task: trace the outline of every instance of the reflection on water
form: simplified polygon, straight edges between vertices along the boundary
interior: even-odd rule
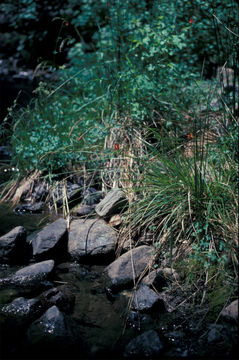
[[[13,211],[13,205],[5,203],[0,203],[0,236],[1,236],[12,230],[15,226],[24,226],[29,234],[44,227],[46,225],[52,222],[58,218],[55,214],[51,214],[47,209],[41,214],[18,214]]]

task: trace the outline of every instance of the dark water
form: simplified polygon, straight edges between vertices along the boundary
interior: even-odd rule
[[[47,207],[44,212],[40,214],[18,214],[13,211],[14,207],[10,204],[4,203],[0,203],[0,236],[1,236],[12,230],[15,226],[24,226],[29,234],[44,227],[46,225],[56,220],[57,216],[48,212]]]
[[[66,265],[61,264],[56,267],[52,280],[52,286],[58,286],[66,283],[71,289],[75,297],[75,305],[71,318],[75,328],[75,333],[80,334],[81,344],[85,344],[84,345],[77,357],[102,358],[115,358],[121,355],[124,348],[128,341],[133,337],[138,335],[140,331],[152,328],[155,321],[152,317],[145,315],[141,320],[139,325],[138,319],[128,326],[126,321],[128,312],[128,305],[131,295],[130,291],[125,291],[115,297],[114,301],[110,301],[107,297],[104,288],[104,279],[101,275],[106,266],[92,265],[83,265],[68,262]],[[24,226],[27,230],[30,236],[42,228],[56,219],[56,216],[46,211],[42,214],[18,214],[13,212],[13,207],[9,204],[0,204],[0,237],[17,226]],[[4,340],[4,358],[23,358],[27,357],[34,358],[47,358],[46,352],[49,351],[43,346],[42,355],[40,349],[32,350],[26,339],[26,329],[23,329],[22,333],[16,334],[14,339],[8,338]],[[21,296],[28,298],[40,295],[41,291],[32,294],[13,287],[0,289],[0,307],[8,303]],[[18,270],[20,266],[10,267],[6,265],[0,265],[0,277],[4,278]],[[65,351],[69,358],[75,358],[76,354],[76,348],[66,344]],[[56,347],[55,357],[58,358],[59,354]],[[28,347],[32,351],[29,356]],[[60,265],[63,265],[64,270],[63,272]],[[2,328],[0,331],[5,332]],[[14,327],[12,330],[14,335]]]

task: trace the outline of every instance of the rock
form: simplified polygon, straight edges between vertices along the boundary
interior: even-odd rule
[[[132,244],[132,239],[128,239],[124,241],[121,251],[123,253],[127,252],[133,248],[135,244],[133,242]]]
[[[44,308],[48,308],[54,305],[57,306],[60,311],[67,313],[71,313],[74,307],[75,301],[75,296],[70,290],[67,286],[63,285],[61,286],[52,288],[44,292],[40,295],[41,302]]]
[[[57,260],[62,259],[67,256],[67,238],[68,240],[67,222],[62,217],[51,224],[47,226],[42,230],[38,233],[36,237],[32,239],[33,254],[35,258],[40,260],[53,258]]]
[[[43,311],[43,308],[39,299],[35,298],[29,299],[27,299],[23,297],[19,297],[14,300],[9,304],[3,306],[1,310],[1,314],[4,315],[8,322],[14,323],[15,327],[17,325],[22,325],[30,322],[34,320],[38,317],[40,316]]]
[[[166,279],[163,274],[163,271],[159,269],[157,269],[150,272],[144,279],[143,277],[142,284],[143,284],[147,285],[152,288],[155,289],[160,292],[161,290],[162,292],[163,288],[168,286],[168,283]]]
[[[44,201],[47,197],[49,193],[48,187],[47,183],[43,182],[38,182],[40,183],[35,184],[32,193],[32,197],[34,200],[34,202],[40,202]]]
[[[126,322],[127,326],[128,327],[137,329],[138,331],[143,328],[149,328],[150,325],[152,328],[152,317],[150,314],[150,313],[141,312],[133,310],[131,310],[128,314]]]
[[[0,237],[0,263],[24,263],[29,257],[30,253],[30,249],[29,245],[26,240],[27,234],[26,230],[23,226],[20,226],[16,227],[8,233]]]
[[[0,285],[4,286],[13,285],[16,287],[27,288],[31,288],[40,287],[41,283],[42,282],[47,279],[48,276],[52,271],[54,267],[54,261],[52,260],[49,260],[37,263],[30,265],[19,270],[14,274],[13,275],[6,278],[0,279]]]
[[[1,162],[4,161],[4,162],[12,160],[11,159],[12,154],[9,151],[8,147],[6,146],[0,146],[0,158]]]
[[[30,204],[21,204],[14,208],[14,212],[19,213],[39,213],[43,212],[44,204],[43,202],[36,202],[38,203]]]
[[[124,353],[124,357],[143,358],[150,358],[152,357],[159,356],[163,349],[163,345],[156,331],[152,330],[149,330],[138,336],[129,342],[129,343],[126,347]]]
[[[125,195],[123,191],[119,189],[115,189],[113,190],[112,190],[106,195],[104,199],[100,201],[100,203],[96,205],[95,210],[98,215],[102,217],[108,217],[115,214],[127,205],[127,200]]]
[[[114,215],[110,218],[109,225],[113,227],[118,227],[122,222],[122,217],[118,214],[116,215]]]
[[[227,320],[231,321],[235,321],[238,322],[238,300],[239,299],[235,300],[222,311],[221,316]]]
[[[145,311],[161,310],[165,310],[165,308],[163,300],[152,290],[146,285],[142,285],[135,291],[132,303],[132,308],[133,310],[142,311],[147,312]]]
[[[165,278],[173,280],[179,280],[180,276],[179,275],[175,270],[176,269],[170,268],[165,267],[165,268],[162,269],[163,274],[165,277]]]
[[[145,233],[140,236],[137,242],[140,245],[150,245],[154,242],[155,234],[149,231]]]
[[[63,187],[65,186],[67,199],[69,207],[71,208],[76,205],[76,204],[81,202],[82,198],[81,190],[81,186],[77,184],[74,184],[68,181],[67,180],[66,185],[62,183],[59,184],[52,189],[52,194],[50,202],[52,203],[57,202],[55,203],[59,206],[63,206]]]
[[[94,207],[89,205],[80,205],[78,208],[74,209],[73,214],[75,214],[75,215],[83,217],[88,215],[94,213]]]
[[[82,191],[82,193],[83,199],[82,204],[91,206],[96,204],[100,201],[102,194],[102,192],[101,191],[97,191],[96,189],[92,187],[88,187],[88,188]]]
[[[207,336],[207,340],[209,344],[214,344],[219,342],[225,338],[225,330],[223,326],[224,325],[216,324],[212,324],[209,328],[209,330]]]
[[[70,254],[72,259],[79,261],[85,258],[94,257],[112,257],[114,254],[114,249],[117,239],[117,235],[115,231],[109,226],[108,226],[104,220],[92,219],[86,220],[76,220],[71,223],[69,235],[68,250]]]
[[[57,306],[52,306],[39,318],[32,323],[27,332],[28,341],[35,347],[36,346],[54,345],[61,346],[66,340],[70,338],[70,333],[68,328],[66,324],[64,315],[59,310]],[[57,347],[56,350],[60,350]]]
[[[129,287],[133,285],[134,276],[137,281],[137,279],[146,267],[150,263],[152,259],[152,255],[154,248],[150,246],[143,245],[137,248],[135,248],[122,255],[107,267],[104,272],[106,279],[107,287],[109,287],[114,291]],[[134,271],[131,269],[134,268]]]
[[[28,277],[28,278],[32,277],[36,277],[42,280],[47,275],[53,270],[54,265],[54,261],[52,260],[47,260],[45,261],[39,262],[28,266],[21,269],[16,272],[15,275],[17,277]]]

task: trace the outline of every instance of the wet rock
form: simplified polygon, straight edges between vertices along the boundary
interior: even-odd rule
[[[60,218],[51,224],[47,226],[42,230],[38,233],[36,237],[32,239],[33,254],[35,258],[40,260],[53,258],[57,260],[62,259],[67,256],[67,241],[68,237],[67,224],[66,220]]]
[[[76,220],[71,223],[69,235],[68,248],[69,253],[72,259],[75,260],[80,261],[86,258],[93,257],[104,258],[108,257],[112,258],[114,254],[114,248],[117,240],[117,236],[115,231],[109,226],[108,226],[104,220],[92,219],[86,220]]]
[[[234,301],[229,305],[222,311],[221,315],[224,319],[235,322],[238,322],[238,299]]]
[[[145,313],[134,310],[131,310],[129,313],[126,321],[127,327],[134,328],[138,330],[138,331],[142,328],[148,328],[150,325],[152,328],[152,318],[150,314],[151,313]]]
[[[43,212],[44,204],[43,202],[37,202],[39,203],[29,204],[21,204],[14,208],[14,212],[19,213],[30,213],[32,214],[37,213],[41,213]]]
[[[127,205],[127,200],[125,195],[123,191],[119,189],[115,189],[113,190],[112,190],[106,195],[104,199],[100,201],[100,203],[96,205],[95,210],[98,215],[102,217],[108,217],[115,214]]]
[[[38,346],[50,346],[51,350],[51,345],[53,346],[57,345],[57,348],[54,349],[57,354],[60,347],[70,340],[71,333],[69,329],[65,320],[64,313],[60,312],[57,306],[52,306],[39,318],[32,323],[27,332],[27,335],[29,343],[38,348]]]
[[[152,290],[146,285],[142,285],[135,291],[132,303],[132,309],[134,310],[146,312],[150,311],[159,310],[165,310],[165,308],[163,300]]]
[[[47,279],[47,278],[52,271],[54,267],[54,261],[52,260],[48,260],[42,262],[36,263],[32,265],[30,265],[19,270],[9,277],[0,279],[0,285],[1,287],[14,285],[16,287],[27,288],[31,288],[40,287],[42,282]]]
[[[150,358],[158,356],[162,353],[163,347],[162,341],[160,339],[156,331],[152,330],[149,330],[138,336],[129,342],[129,343],[126,347],[124,353],[124,357],[137,358]]]
[[[40,295],[41,302],[44,307],[44,308],[48,308],[52,306],[57,306],[60,311],[67,313],[71,313],[73,310],[75,302],[75,295],[70,291],[69,287],[63,285],[61,286],[55,287],[48,290],[44,292]]]
[[[0,263],[24,263],[29,257],[30,253],[30,249],[29,245],[26,240],[27,234],[26,230],[23,226],[20,226],[16,227],[8,233],[0,237]]]
[[[42,280],[45,279],[48,274],[53,270],[54,266],[54,261],[52,260],[48,260],[40,262],[28,266],[21,269],[16,272],[15,275],[16,278],[19,277],[28,279],[33,278],[37,278]]]
[[[157,269],[150,272],[144,279],[143,277],[142,284],[143,284],[147,285],[152,288],[155,289],[160,292],[163,288],[168,286],[169,284],[167,280],[164,276],[163,271],[159,269]]]
[[[21,325],[26,324],[34,320],[38,317],[40,316],[43,311],[43,308],[39,299],[35,298],[29,299],[27,299],[23,297],[19,297],[14,300],[9,304],[4,305],[1,310],[1,314],[5,317],[6,321],[12,323],[16,326],[17,325]]]
[[[135,248],[122,255],[112,263],[105,269],[104,273],[106,277],[106,286],[110,288],[115,291],[132,286],[134,278],[134,276],[136,280],[146,267],[150,263],[152,259],[152,255],[154,248],[150,246],[143,245],[137,248]]]

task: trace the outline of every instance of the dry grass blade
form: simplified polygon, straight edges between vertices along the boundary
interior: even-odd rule
[[[2,201],[10,201],[14,204],[15,204],[19,203],[23,195],[26,197],[31,196],[31,195],[35,182],[39,180],[42,174],[43,173],[39,170],[35,170],[33,173],[22,179],[13,183],[8,191],[1,200]]]

